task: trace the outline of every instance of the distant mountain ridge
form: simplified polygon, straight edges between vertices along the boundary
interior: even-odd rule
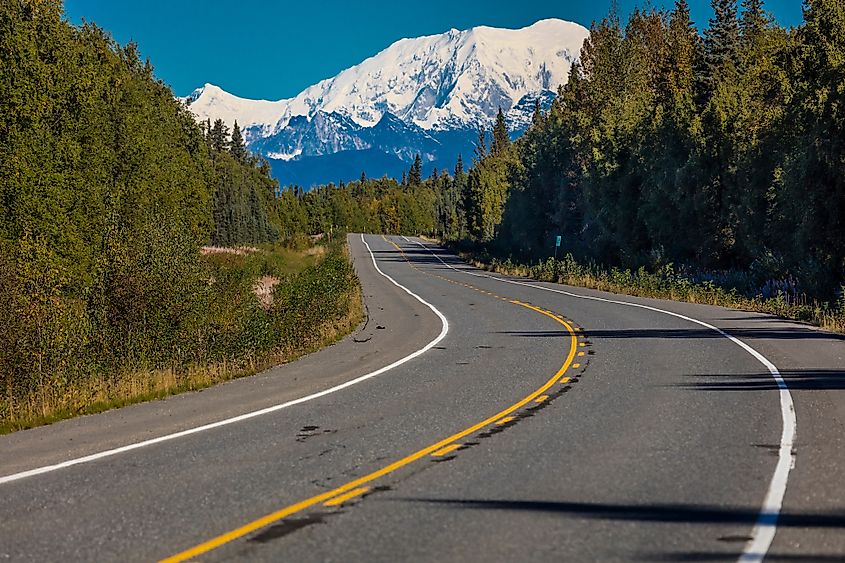
[[[527,128],[537,99],[544,108],[550,105],[558,86],[566,82],[572,64],[577,58],[589,31],[578,24],[550,18],[517,30],[482,27],[399,41],[365,61],[307,89],[294,98],[276,101],[242,99],[208,83],[184,99],[198,120],[221,119],[231,126],[236,119],[244,131],[249,148],[268,158],[281,184],[297,183],[304,186],[357,178],[363,170],[370,176],[401,174],[402,163],[410,163],[420,153],[428,167],[451,167],[460,152],[468,159],[479,127],[488,127],[501,106],[515,135]],[[328,156],[346,152],[361,152],[328,160],[364,166],[355,172],[326,167]]]

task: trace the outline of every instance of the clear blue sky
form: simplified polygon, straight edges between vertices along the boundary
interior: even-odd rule
[[[577,22],[587,27],[608,12],[612,0],[426,0],[422,2],[387,0],[360,1],[350,0],[206,0],[202,2],[187,0],[144,0],[140,2],[105,0],[65,0],[66,16],[73,22],[89,21],[109,30],[121,44],[134,40],[154,65],[157,76],[170,85],[179,96],[209,81],[235,94],[250,98],[279,99],[296,95],[305,88],[373,55],[398,39],[442,32],[452,28],[464,29],[478,25],[516,28],[526,26],[540,19],[555,17]],[[802,21],[801,0],[766,0],[766,7],[782,25],[795,26]],[[696,25],[703,27],[712,15],[708,0],[689,0]],[[649,0],[617,0],[624,16],[636,5],[644,5]],[[651,5],[672,7],[674,0],[651,0]]]

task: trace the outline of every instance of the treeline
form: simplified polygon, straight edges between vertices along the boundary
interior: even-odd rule
[[[356,232],[408,234],[433,233],[438,227],[439,222],[449,222],[449,218],[438,216],[438,211],[443,209],[443,198],[457,199],[461,188],[448,173],[435,171],[430,178],[423,180],[421,176],[422,162],[418,155],[409,172],[400,181],[390,178],[370,179],[363,175],[360,180],[338,185],[331,184],[306,191],[293,186],[283,189],[276,203],[282,239],[289,240],[307,234]]]
[[[566,249],[582,259],[620,267],[661,267],[670,262],[696,270],[747,272],[750,284],[759,287],[771,280],[788,293],[829,297],[845,279],[845,145],[845,6],[840,0],[806,0],[803,25],[795,29],[783,29],[765,12],[762,0],[744,0],[739,11],[735,0],[713,0],[714,16],[701,36],[693,25],[686,0],[678,0],[672,11],[635,11],[624,26],[614,13],[593,26],[578,63],[548,114],[536,113],[533,126],[514,146],[482,158],[476,164],[486,193],[507,193],[508,200],[500,222],[496,210],[487,215],[493,227],[470,233],[475,240],[489,242],[501,252],[533,258],[549,255],[555,235],[563,235]],[[500,167],[498,176],[485,172]]]
[[[210,242],[216,245],[228,245],[271,242],[279,240],[279,221],[275,200],[279,182],[271,178],[269,165],[266,160],[248,152],[240,129],[236,120],[231,131],[219,118],[212,124],[209,120],[201,126],[210,154],[213,172],[213,229]]]
[[[672,264],[693,279],[712,279],[750,294],[831,298],[845,279],[845,60],[845,5],[839,0],[806,0],[803,25],[786,30],[771,19],[761,0],[713,0],[714,16],[701,34],[691,20],[687,0],[678,0],[672,10],[636,10],[624,24],[615,13],[594,24],[577,63],[548,113],[536,109],[531,127],[516,143],[510,143],[501,113],[490,137],[480,134],[471,170],[425,182],[434,194],[420,203],[435,202],[426,214],[436,222],[431,230],[416,224],[418,232],[435,232],[450,240],[461,240],[524,263],[550,256],[557,235],[563,236],[563,252],[572,253],[581,264],[659,271]],[[369,227],[398,233],[392,224],[364,222]],[[368,217],[368,204],[357,217]]]
[[[272,347],[288,348],[284,334],[305,343],[289,324],[315,329],[313,319],[296,307],[324,311],[313,300],[324,300],[338,313],[323,320],[336,325],[348,310],[332,299],[351,301],[355,284],[354,275],[339,250],[297,282],[282,265],[270,259],[255,267],[249,265],[261,258],[230,263],[201,258],[201,245],[273,242],[281,236],[275,194],[278,188],[266,164],[246,153],[239,129],[229,132],[221,122],[201,127],[167,86],[155,79],[150,63],[142,60],[135,45],[121,46],[95,25],[74,26],[64,21],[60,0],[6,0],[0,4],[0,303],[0,430],[6,422],[109,399],[109,390],[139,371],[170,369],[177,375],[216,362],[260,362]],[[289,305],[267,311],[260,307],[253,288],[254,278],[263,274],[281,279],[276,302]],[[145,381],[137,381],[137,389],[148,389]]]

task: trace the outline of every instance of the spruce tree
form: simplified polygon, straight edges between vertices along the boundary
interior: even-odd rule
[[[464,167],[461,153],[459,154],[457,160],[454,172],[454,175],[456,179],[459,177],[463,177],[464,173]]]
[[[408,176],[408,183],[411,188],[419,186],[422,182],[422,166],[421,157],[418,153],[415,157],[414,162],[410,169]]]
[[[247,152],[244,139],[237,121],[235,121],[233,127],[229,149],[232,155],[239,163],[246,163],[248,153]]]
[[[479,128],[478,133],[477,139],[474,151],[475,155],[475,161],[478,162],[484,159],[487,155],[486,132],[485,128],[483,126]]]
[[[493,130],[493,135],[491,151],[491,155],[498,156],[504,154],[510,145],[510,140],[504,114],[501,107],[500,107],[498,111],[495,124]]]
[[[542,123],[544,118],[539,97],[535,102],[532,117],[532,127],[539,127]]]
[[[459,154],[454,171],[453,189],[455,190],[457,221],[456,229],[458,238],[466,236],[466,220],[467,200],[468,196],[467,189],[467,179],[461,154]]]
[[[696,112],[695,102],[697,79],[697,71],[701,69],[703,59],[700,38],[691,17],[687,0],[676,0],[675,8],[670,16],[667,34],[667,50],[660,73],[663,84],[660,101],[666,109],[669,118],[680,133],[687,133],[692,126]]]
[[[719,77],[730,79],[739,67],[740,39],[739,24],[737,17],[737,5],[736,0],[710,0],[715,16],[709,21],[709,26],[705,31],[705,46],[706,80],[708,91],[712,92],[714,81]]]
[[[756,37],[763,33],[770,24],[770,20],[763,7],[763,0],[742,0],[742,15],[740,25],[744,41],[745,40]]]
[[[214,151],[221,152],[227,150],[229,145],[229,129],[221,119],[217,119],[213,124],[210,135],[210,146]]]

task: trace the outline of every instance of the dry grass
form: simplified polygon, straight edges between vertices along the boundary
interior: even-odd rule
[[[256,280],[253,286],[253,290],[259,302],[259,306],[266,311],[271,310],[273,303],[273,288],[280,283],[280,279],[276,277],[268,275],[265,275]]]
[[[60,388],[45,389],[42,393],[33,396],[24,404],[15,404],[15,419],[0,421],[0,434],[44,425],[81,415],[93,414],[137,403],[164,398],[172,395],[203,389],[227,381],[253,375],[273,366],[291,362],[303,356],[335,343],[351,332],[363,321],[363,302],[360,287],[356,287],[350,297],[349,313],[340,319],[325,324],[309,342],[291,346],[265,358],[249,357],[236,362],[227,362],[189,367],[185,369],[146,370],[123,374],[113,378],[93,378],[80,385],[73,385]]]
[[[235,247],[204,246],[200,249],[201,255],[222,254],[228,254],[242,256],[258,252],[259,248],[245,246]]]

